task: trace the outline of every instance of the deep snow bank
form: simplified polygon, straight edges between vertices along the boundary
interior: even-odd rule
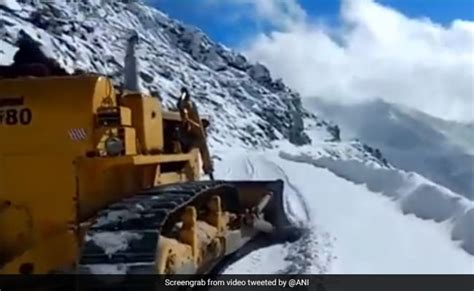
[[[379,192],[397,201],[404,214],[413,214],[420,218],[441,222],[448,221],[452,240],[460,241],[463,249],[474,256],[474,203],[442,186],[438,185],[415,173],[408,173],[397,169],[384,167],[373,163],[368,163],[358,159],[336,159],[316,153],[311,149],[306,147],[297,152],[289,153],[284,151],[280,152],[280,157],[292,161],[309,164],[329,170],[339,176],[358,184],[365,184],[371,192]]]

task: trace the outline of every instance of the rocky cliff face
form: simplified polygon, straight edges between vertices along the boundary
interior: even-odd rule
[[[249,147],[254,146],[269,146],[272,140],[288,139],[295,144],[307,144],[310,140],[304,132],[303,118],[309,116],[302,108],[299,95],[284,85],[281,80],[274,80],[265,66],[248,62],[244,56],[213,42],[200,30],[171,19],[165,14],[138,1],[114,0],[0,0],[0,64],[10,64],[16,50],[15,43],[19,31],[23,30],[40,43],[43,50],[69,71],[79,69],[111,76],[119,84],[122,80],[123,62],[127,37],[135,30],[140,38],[138,53],[142,86],[152,93],[160,96],[165,106],[173,107],[181,86],[188,87],[201,112],[211,117],[212,125],[210,135],[212,145]]]

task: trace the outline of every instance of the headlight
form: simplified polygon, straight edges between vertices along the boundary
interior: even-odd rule
[[[110,137],[106,139],[105,144],[105,149],[108,155],[111,156],[117,156],[121,154],[124,149],[124,146],[123,141],[116,137]]]

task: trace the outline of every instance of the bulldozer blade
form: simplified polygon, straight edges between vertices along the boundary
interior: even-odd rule
[[[266,206],[262,209],[263,221],[257,221],[257,228],[258,234],[241,248],[229,255],[215,266],[210,274],[221,274],[230,265],[254,251],[277,244],[297,241],[305,234],[306,229],[292,223],[286,213],[284,203],[284,184],[282,180],[277,180],[273,181],[227,181],[225,182],[232,185],[238,190],[240,197],[240,201],[245,204],[248,204],[243,206],[258,205],[258,201],[266,200],[268,193],[270,193],[270,199],[265,202]],[[268,231],[269,227],[271,224],[271,231]],[[259,225],[264,225],[262,230]]]
[[[283,240],[295,241],[301,237],[303,230],[292,223],[286,214],[284,200],[284,182],[281,180],[276,180],[272,181],[225,181],[233,186],[238,190],[241,202],[243,207],[256,207],[258,208],[262,206],[261,202],[264,202],[263,209],[259,209],[263,215],[265,221],[269,223],[273,226],[274,230],[273,237]]]

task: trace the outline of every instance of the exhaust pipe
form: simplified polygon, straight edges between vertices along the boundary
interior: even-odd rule
[[[142,93],[142,89],[140,85],[140,81],[138,73],[139,71],[138,61],[136,57],[136,45],[138,44],[139,38],[138,33],[134,32],[127,41],[127,47],[124,65],[124,91],[127,91],[137,93]]]

